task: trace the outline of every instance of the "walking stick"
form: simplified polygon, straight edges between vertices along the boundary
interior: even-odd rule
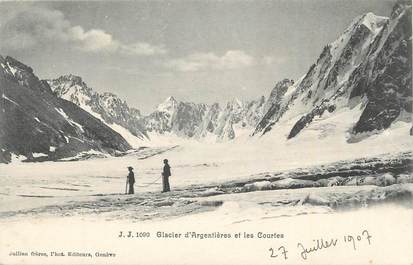
[[[162,185],[162,192],[164,192],[165,188],[164,180],[163,173],[161,173]]]
[[[129,194],[127,193],[128,189],[128,178],[126,181],[125,194]]]

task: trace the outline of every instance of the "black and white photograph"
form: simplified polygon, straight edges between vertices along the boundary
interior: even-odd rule
[[[413,264],[412,2],[407,0],[145,0],[98,1],[0,1],[0,264],[370,264]]]

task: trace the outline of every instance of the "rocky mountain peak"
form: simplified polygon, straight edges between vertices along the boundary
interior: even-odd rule
[[[178,105],[178,101],[172,96],[170,96],[162,103],[158,105],[157,110],[161,112],[165,112],[170,113],[176,110],[176,109]]]
[[[94,94],[94,91],[90,88],[87,85],[82,79],[81,77],[74,75],[71,74],[67,75],[63,75],[56,79],[50,80],[45,80],[50,86],[53,91],[57,96],[67,100],[71,101],[79,106],[87,104],[90,101]]]
[[[80,76],[69,74],[60,77],[56,79],[47,81],[50,85],[57,96],[64,99],[72,102],[79,106],[101,120],[110,125],[116,124],[121,126],[128,130],[118,131],[122,134],[125,131],[129,131],[132,135],[142,139],[147,137],[145,127],[144,129],[140,121],[141,115],[139,110],[134,108],[130,108],[125,101],[121,100],[118,96],[110,92],[98,93],[91,88],[90,89]],[[125,138],[130,138],[129,135],[124,135]],[[116,129],[118,127],[112,127]]]
[[[60,83],[67,83],[71,86],[73,86],[77,85],[81,87],[87,87],[87,85],[85,84],[80,76],[78,76],[71,74],[67,74],[69,75],[65,75],[61,76],[54,81],[56,81]]]
[[[177,102],[177,101],[173,96],[169,96],[165,101],[166,102]]]
[[[244,104],[242,101],[235,97],[236,98],[234,98],[227,103],[227,109],[232,110],[239,110],[243,108]]]
[[[5,61],[8,66],[12,68],[16,68],[21,71],[25,71],[31,73],[33,73],[33,69],[30,67],[13,58],[14,57],[6,56]]]
[[[51,93],[52,92],[49,86],[46,82],[40,80],[33,72],[32,68],[13,58],[7,55],[6,58],[2,57],[0,59],[2,74],[7,78],[11,80],[16,81],[21,85],[25,87],[33,90],[37,90],[43,92]]]
[[[118,96],[110,92],[105,92],[101,94],[101,98],[107,101],[113,101],[121,103],[122,101]]]
[[[275,104],[280,101],[282,97],[286,92],[288,88],[294,84],[294,80],[291,80],[287,78],[284,78],[284,79],[276,83],[276,84],[272,90],[268,99],[264,107],[264,112],[267,112],[273,104]]]
[[[381,28],[386,21],[388,21],[388,17],[378,16],[371,12],[368,12],[362,16],[358,22],[359,25],[362,25],[366,27],[372,32],[374,33],[381,29]]]

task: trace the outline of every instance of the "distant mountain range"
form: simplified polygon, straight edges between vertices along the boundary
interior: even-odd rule
[[[296,81],[285,79],[277,83],[268,97],[260,96],[256,100],[244,101],[234,99],[221,106],[217,103],[208,105],[179,101],[171,96],[158,106],[156,110],[148,115],[142,115],[138,109],[132,107],[112,93],[98,93],[91,88],[79,76],[67,75],[51,80],[39,80],[30,67],[10,57],[0,57],[0,91],[1,95],[0,128],[0,162],[10,162],[12,155],[22,155],[31,160],[54,160],[92,150],[114,155],[137,147],[144,146],[161,136],[166,137],[170,136],[212,142],[229,141],[241,135],[261,136],[268,135],[281,124],[292,124],[286,139],[297,137],[316,120],[358,107],[362,109],[348,130],[351,135],[369,135],[389,128],[394,121],[401,120],[411,122],[412,105],[411,4],[407,2],[399,2],[394,8],[389,18],[368,13],[355,19],[337,40],[325,46],[318,59],[303,77]]]
[[[52,90],[58,97],[72,102],[99,119],[103,122],[122,135],[127,139],[131,137],[125,135],[125,128],[134,136],[144,141],[152,140],[150,136],[172,134],[184,138],[192,138],[200,140],[204,138],[211,138],[216,141],[223,141],[230,140],[236,137],[237,131],[244,130],[252,131],[264,113],[264,105],[269,103],[262,97],[256,100],[248,101],[244,102],[234,98],[223,107],[216,103],[211,105],[177,101],[174,97],[168,97],[164,102],[159,105],[155,111],[146,116],[142,116],[139,110],[129,107],[126,102],[119,99],[116,95],[109,93],[100,94],[87,86],[80,77],[71,75],[66,75],[53,80],[46,80]],[[137,142],[138,145],[143,143]]]

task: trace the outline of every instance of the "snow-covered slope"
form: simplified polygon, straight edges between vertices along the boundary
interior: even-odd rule
[[[141,115],[139,110],[134,108],[130,108],[126,102],[119,99],[116,95],[107,92],[100,94],[87,86],[80,77],[72,75],[66,75],[53,80],[47,80],[51,88],[57,96],[74,103],[102,121],[107,125],[120,134],[134,147],[138,147],[142,145],[143,141],[148,140],[148,137],[145,129],[141,121]]]
[[[410,123],[410,115],[402,115],[406,112],[411,113],[411,5],[400,3],[395,6],[390,18],[382,17],[369,13],[355,19],[338,39],[324,48],[316,63],[312,65],[306,75],[297,82],[293,84],[280,85],[277,91],[279,95],[277,100],[270,106],[254,132],[262,135],[276,129],[277,125],[288,122],[293,124],[286,136],[289,139],[298,135],[313,122],[335,115],[342,109],[350,110],[358,108],[353,120],[348,120],[347,129],[351,134],[349,140],[356,138],[355,134],[376,132],[387,128],[399,118]]]

